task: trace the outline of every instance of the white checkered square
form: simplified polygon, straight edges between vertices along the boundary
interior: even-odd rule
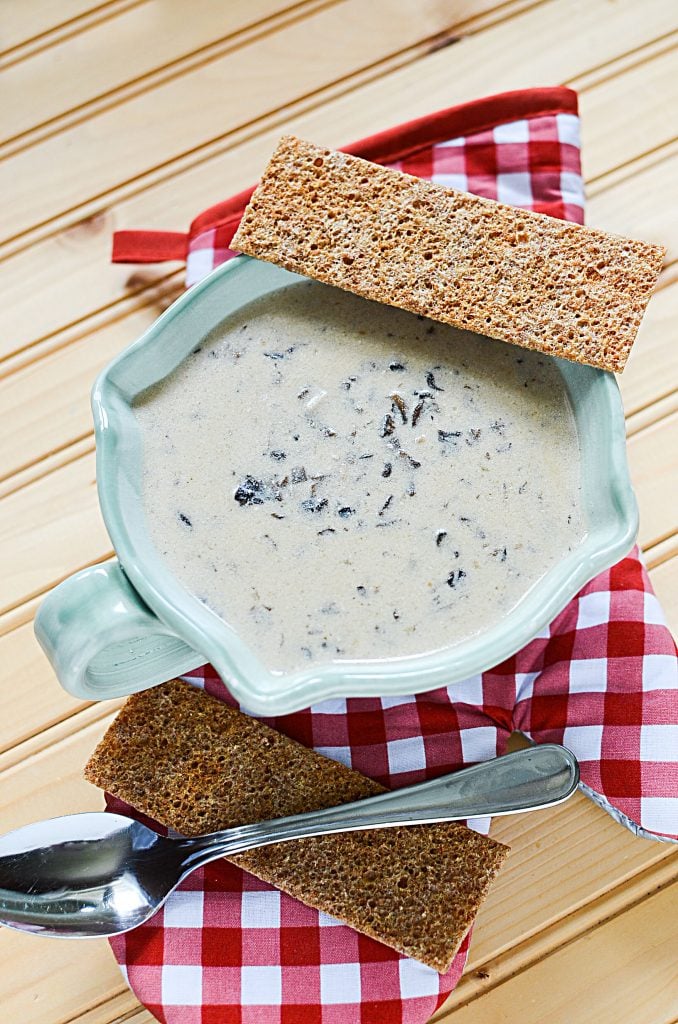
[[[451,700],[457,703],[463,703],[476,706],[483,706],[483,692],[482,675],[476,675],[466,679],[447,688],[447,692]]]
[[[260,966],[244,965],[241,969],[241,1001],[243,1006],[254,1005],[268,1005],[279,1006],[282,1001],[282,971],[280,966]]]
[[[487,760],[496,756],[496,743],[497,731],[494,726],[481,726],[471,729],[461,729],[460,737],[464,762],[477,762]]]
[[[336,918],[329,915],[324,912],[319,912],[318,921],[320,927],[344,927],[343,923]]]
[[[211,247],[207,248],[195,248],[190,250],[187,256],[186,267],[186,286],[189,287],[206,277],[214,269],[214,250]]]
[[[569,666],[570,691],[578,693],[597,692],[604,693],[607,688],[607,658],[598,659],[583,659],[573,660]]]
[[[583,629],[608,624],[610,616],[610,595],[609,590],[584,594],[578,599],[577,606],[578,612],[576,629]]]
[[[558,113],[556,117],[557,131],[559,142],[563,144],[568,144],[578,148],[580,147],[580,121],[577,115],[562,113]]]
[[[280,906],[280,891],[243,890],[241,897],[241,927],[246,928],[270,928],[279,927],[281,919]]]
[[[441,143],[437,143],[434,147],[435,151],[446,148],[463,148],[467,143],[466,137],[458,137]]]
[[[527,172],[514,172],[510,173],[498,173],[496,178],[497,188],[497,198],[499,202],[517,206],[526,206],[531,205],[533,201],[531,175]]]
[[[348,767],[352,766],[352,757],[351,748],[347,746],[316,746],[314,749],[322,755],[332,760],[339,762]]]
[[[162,970],[161,983],[162,1003],[166,1006],[200,1006],[202,1002],[202,967],[195,965],[163,965]]]
[[[205,682],[204,677],[200,676],[195,676],[188,674],[179,677],[190,685],[197,689],[205,689]]]
[[[538,678],[540,674],[539,672],[531,672],[527,673],[516,673],[516,701],[520,701],[530,699],[533,695],[534,683]]]
[[[487,816],[483,816],[481,817],[473,817],[466,820],[466,825],[471,829],[484,835],[489,835],[492,818]]]
[[[656,596],[652,593],[646,592],[644,595],[644,612],[643,616],[646,624],[665,626],[666,622],[664,614],[660,604]]]
[[[176,891],[165,906],[164,911],[164,926],[168,928],[201,928],[203,924],[203,915],[204,895],[203,891]]]
[[[645,692],[660,690],[673,690],[678,689],[678,660],[672,655],[656,654],[658,655],[647,654],[643,656],[642,669],[642,685]]]
[[[662,834],[674,835],[678,834],[678,797],[647,797],[641,798],[641,820],[644,828]]]
[[[596,761],[600,760],[602,747],[603,725],[584,725],[568,727],[564,731],[562,743],[576,755],[580,761]]]
[[[641,726],[640,743],[640,757],[645,762],[676,762],[678,758],[678,724],[645,724]]]
[[[414,998],[426,996],[437,995],[439,988],[439,979],[435,970],[408,957],[399,960],[399,974],[401,990],[404,998]]]
[[[529,141],[529,125],[527,120],[523,119],[496,126],[493,130],[493,136],[495,143],[525,143]]]
[[[329,1005],[333,1005],[345,1003],[359,1003],[361,998],[361,979],[359,963],[340,963],[336,964],[320,964],[320,985],[321,1003]]]
[[[457,173],[437,173],[433,175],[431,180],[435,183],[450,188],[465,192],[468,191],[468,178],[466,174],[461,172]]]
[[[347,706],[345,698],[331,698],[313,705],[313,715],[342,715],[346,714]]]
[[[583,209],[585,206],[585,199],[583,182],[580,176],[576,173],[568,171],[562,171],[560,175],[560,184],[563,202],[565,204],[577,206]]]
[[[417,736],[404,738],[387,742],[387,749],[389,768],[390,773],[396,773],[418,771],[426,768],[426,758],[424,742],[422,736]]]
[[[551,635],[550,624],[547,624],[541,628],[538,632],[534,634],[534,639],[544,639],[549,640]]]
[[[382,709],[386,710],[391,708],[398,707],[403,705],[416,703],[416,696],[386,696],[380,698]]]

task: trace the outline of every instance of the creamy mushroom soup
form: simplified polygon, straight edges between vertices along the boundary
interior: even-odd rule
[[[143,441],[143,504],[152,540],[176,579],[234,628],[271,671],[288,671],[332,660],[404,657],[452,646],[495,625],[582,536],[579,448],[573,416],[557,365],[546,356],[467,333],[312,282],[303,282],[256,301],[223,322],[170,376],[142,394],[134,405]]]

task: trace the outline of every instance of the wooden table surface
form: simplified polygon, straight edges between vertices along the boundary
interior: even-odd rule
[[[678,10],[670,0],[290,0],[0,0],[0,63],[4,87],[0,125],[0,252],[4,323],[0,336],[0,832],[44,816],[101,807],[101,795],[80,778],[81,767],[119,705],[78,703],[60,689],[32,634],[32,619],[42,594],[73,571],[109,556],[110,546],[97,506],[88,390],[97,371],[144,329],[181,290],[182,272],[175,263],[141,270],[108,263],[112,230],[127,227],[183,229],[197,212],[252,183],[280,133],[290,130],[334,146],[438,108],[506,89],[566,83],[580,92],[589,224],[667,245],[666,265],[621,385],[627,414],[629,459],[641,509],[640,539],[654,584],[675,631],[678,623],[678,236],[676,106],[678,99]],[[494,833],[514,850],[477,923],[466,975],[436,1019],[471,1024],[518,1021],[522,1024],[668,1024],[678,1019],[678,854],[673,847],[636,838],[581,796],[559,809],[496,823]],[[19,1024],[151,1022],[127,988],[104,941],[76,945],[1,931],[0,936],[0,1001],[2,1020]]]

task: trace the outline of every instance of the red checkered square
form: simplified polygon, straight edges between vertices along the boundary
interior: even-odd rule
[[[665,838],[678,836],[678,664],[675,647],[636,551],[590,583],[552,624],[515,656],[481,676],[419,696],[326,701],[300,713],[266,720],[275,728],[389,786],[402,786],[502,754],[511,731],[518,729],[536,742],[563,741],[580,759],[583,791],[634,832]],[[465,940],[449,972],[443,976],[221,862],[191,876],[150,923],[110,943],[133,989],[157,1019],[177,1024],[423,1024],[442,1003],[462,973],[469,941]],[[350,147],[357,154],[450,186],[581,223],[584,204],[579,158],[579,126],[574,95],[567,90],[536,90],[507,95],[438,114]],[[228,248],[248,196],[248,192],[197,219],[188,245],[187,282],[192,283],[235,254]],[[233,704],[225,686],[209,665],[191,674],[190,682]],[[486,832],[487,820],[471,823]]]

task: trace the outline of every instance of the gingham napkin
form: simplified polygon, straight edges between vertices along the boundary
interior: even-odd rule
[[[649,838],[678,841],[678,662],[675,646],[636,550],[585,587],[552,624],[511,660],[465,682],[414,697],[335,700],[268,722],[283,733],[392,787],[410,784],[504,753],[510,732],[517,729],[536,742],[561,741],[580,759],[583,791],[625,826]],[[151,922],[110,943],[134,993],[160,1021],[174,1024],[423,1024],[453,989],[465,966],[468,938],[444,977],[302,904],[222,861],[190,876]],[[584,209],[576,94],[566,89],[542,89],[505,94],[438,113],[351,146],[351,152],[443,184],[581,223]],[[187,233],[119,232],[114,241],[114,258],[122,262],[186,258],[189,285],[235,254],[228,247],[250,192],[205,211]],[[186,678],[224,700],[231,700],[225,686],[209,665]],[[472,825],[486,831],[489,821],[476,821]],[[111,810],[124,807],[109,798]]]

